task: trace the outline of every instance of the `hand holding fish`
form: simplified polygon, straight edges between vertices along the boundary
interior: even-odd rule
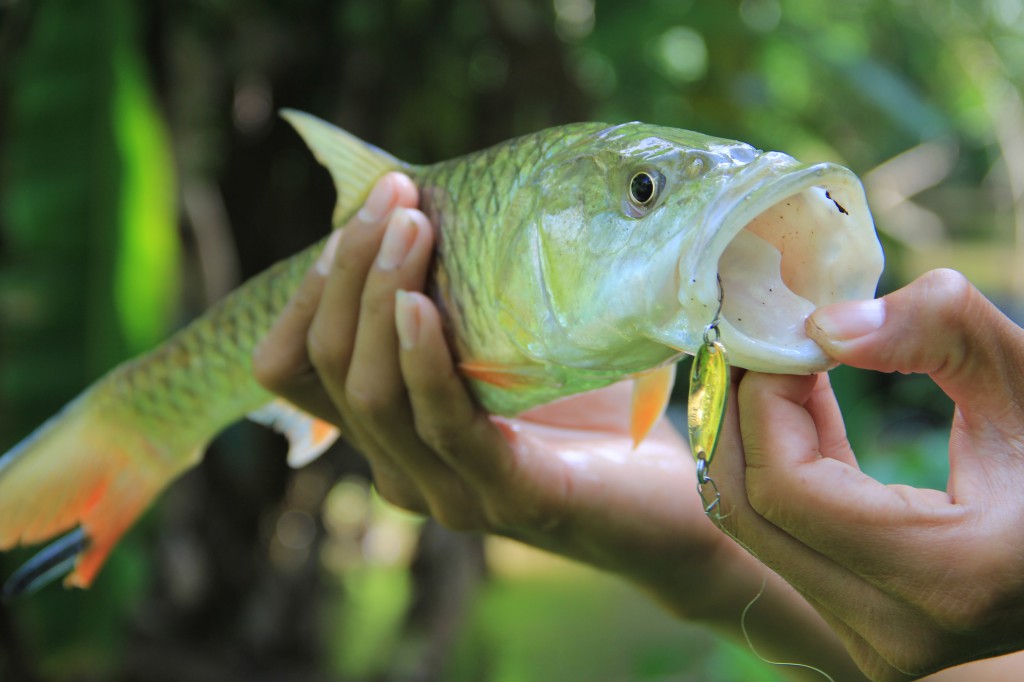
[[[152,351],[113,369],[0,458],[0,549],[58,538],[11,576],[0,590],[6,596],[30,592],[66,573],[65,584],[87,588],[121,535],[162,489],[199,460],[211,437],[244,415],[289,437],[288,463],[301,467],[341,435],[366,453],[383,496],[404,507],[432,514],[449,526],[504,534],[629,577],[687,617],[738,637],[742,624],[768,656],[814,664],[845,680],[861,677],[840,641],[813,609],[771,574],[757,613],[740,617],[762,586],[763,568],[711,525],[695,487],[696,473],[679,435],[660,416],[668,398],[676,358],[701,346],[711,319],[735,367],[806,374],[832,362],[804,332],[803,319],[817,307],[872,295],[883,260],[861,184],[850,171],[830,163],[802,164],[784,154],[687,131],[640,124],[574,123],[517,138],[476,153],[426,166],[410,165],[308,114],[284,111],[339,188],[332,236],[257,275]],[[740,444],[734,406],[720,460],[739,462]]]
[[[333,304],[364,304],[366,316],[392,321],[394,289],[427,279],[430,298],[443,313],[445,333],[475,401],[491,414],[511,417],[548,403],[631,379],[634,385],[629,416],[631,441],[638,445],[656,424],[668,401],[676,359],[699,348],[711,316],[735,367],[800,374],[823,369],[831,361],[802,330],[807,313],[824,304],[865,298],[873,292],[884,261],[862,187],[853,172],[832,163],[803,164],[785,154],[690,131],[642,124],[575,123],[539,131],[464,156],[427,165],[409,164],[309,114],[287,109],[283,113],[328,170],[338,190],[332,225],[350,224],[356,234],[334,237],[357,247],[348,261],[375,253],[381,235],[370,228],[389,215],[395,222],[376,266],[391,273],[390,288],[361,287],[369,268],[341,262],[352,289],[315,282],[289,315],[311,315],[320,292]],[[122,534],[168,484],[199,461],[212,437],[243,416],[282,432],[289,440],[288,463],[297,468],[314,459],[342,434],[336,427],[267,392],[253,377],[252,353],[324,250],[327,238],[256,275],[148,353],[119,364],[0,457],[0,550],[51,541],[0,587],[3,596],[29,593],[64,574],[66,586],[89,587]],[[392,406],[396,397],[365,386],[397,390],[398,369],[377,370],[395,347],[395,337],[355,331],[363,312],[354,310],[311,318],[313,359],[345,384],[321,389],[313,411],[341,423],[353,409],[379,421],[376,405]],[[378,480],[396,498],[409,487],[408,474],[377,456]],[[430,252],[425,225],[427,216],[435,228],[432,264],[400,275],[401,257]],[[402,299],[408,322],[438,323],[414,314],[427,302],[413,295]],[[374,182],[396,170],[413,181],[399,180],[370,196]],[[360,434],[380,426],[348,423],[345,436],[366,443]],[[330,342],[340,333],[346,341],[339,356]],[[354,354],[371,359],[367,366],[349,362]],[[375,446],[395,445],[390,435]]]
[[[302,408],[341,427],[349,440],[369,458],[377,487],[385,498],[403,508],[431,515],[449,527],[502,533],[613,570],[623,571],[622,563],[645,544],[645,551],[670,551],[664,528],[670,522],[688,537],[674,540],[681,555],[700,557],[715,553],[717,545],[730,545],[705,518],[692,487],[693,466],[680,435],[663,419],[634,453],[630,430],[629,381],[532,410],[517,418],[491,417],[475,403],[455,369],[434,303],[414,290],[423,287],[432,243],[431,224],[415,209],[416,189],[405,175],[390,174],[381,181],[370,196],[383,207],[377,219],[342,229],[303,283],[255,353],[254,370],[260,383]],[[655,517],[622,519],[619,510],[653,494],[657,503],[646,506]],[[650,479],[671,479],[671,484],[652,487]]]
[[[528,411],[517,418],[491,417],[475,403],[454,366],[434,303],[414,290],[423,286],[432,238],[431,226],[415,208],[415,189],[405,176],[389,175],[374,189],[369,203],[387,207],[368,223],[358,216],[325,251],[320,267],[313,268],[255,354],[254,370],[262,384],[300,407],[340,426],[369,460],[380,494],[399,506],[435,517],[450,528],[498,533],[627,577],[653,594],[679,615],[740,640],[741,611],[761,588],[766,571],[708,521],[694,486],[695,470],[683,437],[663,418],[635,451],[630,426],[630,385],[625,382]],[[816,613],[771,575],[769,585],[747,626],[764,654],[811,662],[847,679],[860,679],[841,646]]]
[[[738,389],[739,428],[725,437],[737,452],[740,434],[745,458],[723,457],[717,463],[716,479],[727,504],[726,528],[809,599],[841,636],[855,660],[875,680],[905,680],[961,662],[1018,650],[1024,645],[1024,545],[1020,531],[1024,510],[1020,489],[1024,476],[1024,415],[1019,394],[1024,383],[1024,333],[956,272],[934,271],[881,300],[822,308],[809,319],[808,331],[834,359],[849,365],[886,372],[927,373],[957,403],[950,441],[950,473],[947,492],[883,485],[860,472],[826,375],[802,377],[747,373]],[[992,668],[972,679],[1005,679],[994,675],[1020,669],[1020,655],[981,663]]]

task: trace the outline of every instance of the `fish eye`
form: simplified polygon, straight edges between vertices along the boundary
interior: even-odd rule
[[[652,202],[655,196],[657,185],[654,177],[648,171],[641,171],[634,174],[629,184],[629,191],[630,199],[636,204],[640,206],[646,206]]]

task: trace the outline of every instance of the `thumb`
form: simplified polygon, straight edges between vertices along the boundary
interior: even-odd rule
[[[886,372],[927,373],[957,403],[962,412],[982,412],[989,417],[1016,407],[1015,388],[1024,385],[1024,332],[1004,315],[961,274],[951,270],[932,270],[898,291],[876,300],[835,304],[818,309],[807,320],[806,331],[834,360],[856,367]]]

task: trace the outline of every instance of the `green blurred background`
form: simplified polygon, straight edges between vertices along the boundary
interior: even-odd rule
[[[693,129],[791,153],[804,161],[834,160],[863,177],[888,256],[882,290],[895,289],[933,266],[960,268],[1012,316],[1024,295],[1024,103],[1024,2],[1020,0],[632,0],[151,0],[0,0],[0,450],[13,444],[108,367],[152,345],[239,282],[326,232],[334,196],[328,178],[274,111],[283,105],[311,111],[412,162],[440,160],[543,127],[575,120],[639,121]],[[637,592],[613,578],[503,542],[455,534],[390,509],[373,497],[362,460],[343,445],[299,473],[286,470],[280,440],[246,424],[221,436],[202,465],[178,482],[121,544],[90,592],[53,589],[0,609],[0,680],[477,680],[493,682],[592,680],[778,680],[778,673],[749,654],[671,618]],[[839,370],[833,372],[852,438],[868,469],[882,479],[943,488],[950,403],[926,381]],[[0,555],[0,573],[7,575],[27,554]]]

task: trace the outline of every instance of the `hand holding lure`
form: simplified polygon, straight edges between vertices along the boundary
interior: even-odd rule
[[[720,333],[719,327],[724,295],[720,276],[718,282],[718,307],[712,320],[704,329],[703,342],[695,354],[690,375],[688,410],[688,428],[691,451],[696,462],[697,490],[701,498],[705,513],[716,523],[723,518],[720,509],[721,495],[716,484],[709,474],[709,468],[714,456],[724,420],[730,382],[730,366]],[[765,657],[758,652],[748,633],[746,622],[749,611],[762,595],[767,584],[765,579],[758,592],[743,610],[740,619],[740,626],[749,648],[759,659],[771,665],[799,668],[816,672],[831,682],[835,679],[823,670],[805,663],[776,661]],[[710,486],[713,498],[708,502],[705,486]],[[729,532],[725,531],[735,540],[743,544]]]

